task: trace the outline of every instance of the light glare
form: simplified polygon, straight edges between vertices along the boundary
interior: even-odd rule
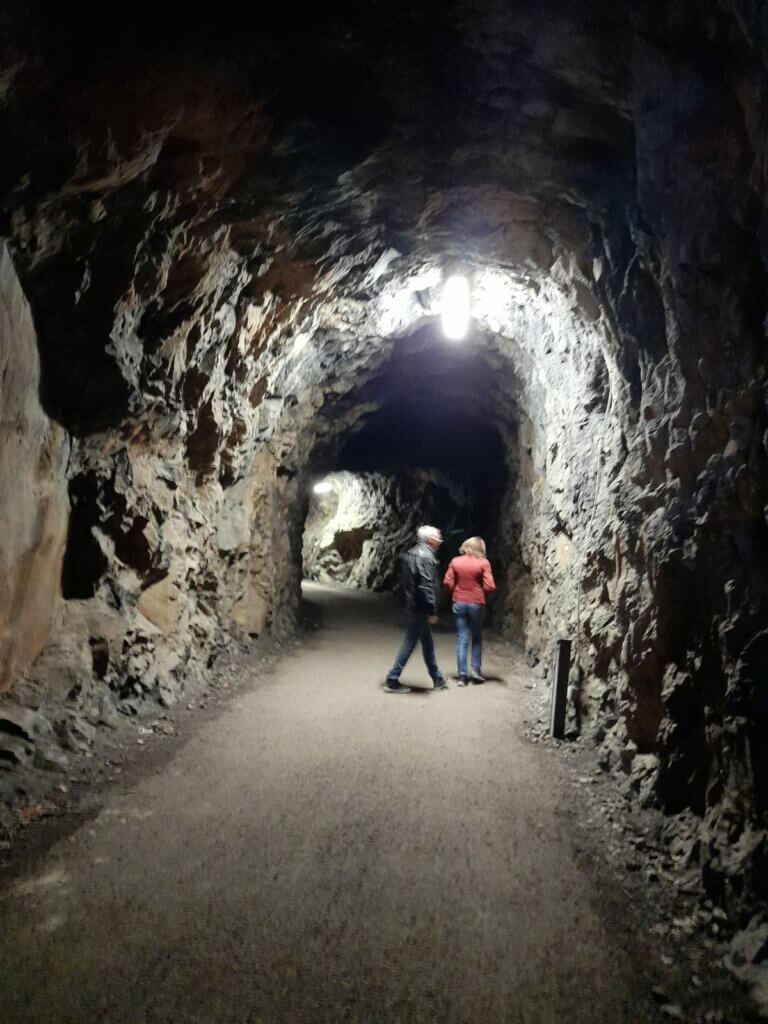
[[[469,327],[470,317],[470,292],[468,279],[459,275],[453,275],[446,280],[443,291],[442,312],[442,326],[445,336],[452,340],[460,340],[465,337]]]
[[[331,482],[327,481],[320,481],[314,485],[313,490],[315,494],[324,494],[329,492],[332,490],[332,486]]]
[[[494,332],[500,332],[509,313],[509,309],[512,299],[512,287],[508,278],[502,274],[485,270],[474,283],[473,294],[473,303],[476,315],[480,321]]]

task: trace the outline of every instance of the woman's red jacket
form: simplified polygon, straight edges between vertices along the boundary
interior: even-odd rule
[[[496,589],[489,561],[484,558],[479,558],[469,555],[459,555],[451,560],[445,575],[443,582],[444,587],[450,591],[453,603],[460,602],[485,604],[485,594],[492,592]]]

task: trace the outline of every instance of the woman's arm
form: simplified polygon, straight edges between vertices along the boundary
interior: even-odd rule
[[[489,561],[485,560],[484,559],[482,581],[482,588],[485,593],[489,593],[495,591],[496,587]]]
[[[453,559],[449,565],[443,580],[443,587],[452,593],[455,585],[455,572],[453,563]]]

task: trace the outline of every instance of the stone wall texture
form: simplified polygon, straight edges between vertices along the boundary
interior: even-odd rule
[[[304,577],[320,582],[342,584],[351,589],[394,590],[398,585],[402,555],[415,543],[416,531],[420,525],[435,525],[443,532],[444,544],[439,556],[444,563],[459,543],[469,535],[475,520],[474,502],[467,490],[439,473],[432,471],[413,471],[396,476],[378,473],[352,473],[342,471],[325,476],[332,489],[311,498],[303,537],[302,558]]]
[[[0,553],[0,693],[5,692],[40,653],[48,637],[50,627],[61,606],[61,570],[67,533],[66,464],[69,446],[65,431],[47,418],[39,403],[39,364],[36,337],[31,313],[5,245],[0,241],[0,522],[3,526]]]
[[[302,530],[311,480],[335,469],[391,475],[418,468],[446,472],[478,495],[499,578],[500,624],[546,669],[551,636],[566,631],[578,641],[574,681],[603,765],[621,773],[630,792],[697,822],[702,873],[711,891],[741,912],[756,897],[768,897],[766,678],[768,674],[768,415],[766,409],[766,151],[768,27],[762,6],[745,0],[669,0],[653,5],[552,0],[513,9],[494,0],[457,0],[436,14],[431,5],[377,4],[333,18],[310,13],[293,35],[254,8],[179,19],[160,2],[149,11],[125,4],[108,20],[80,21],[35,2],[4,22],[0,42],[0,128],[7,143],[0,179],[0,226],[35,318],[40,378],[23,298],[9,301],[12,352],[2,349],[3,429],[16,439],[5,453],[0,498],[16,525],[4,554],[17,596],[3,601],[3,679],[17,702],[65,705],[61,720],[98,722],[106,704],[131,714],[195,685],[230,637],[285,633],[297,619]],[[441,280],[457,265],[472,279],[473,331],[462,347],[447,348],[438,330]],[[71,512],[61,573],[64,514],[61,478],[65,476]],[[393,422],[407,428],[399,451],[390,442]],[[57,612],[51,583],[60,577],[63,603]]]

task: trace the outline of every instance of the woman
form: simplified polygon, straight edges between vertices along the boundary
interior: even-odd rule
[[[485,542],[479,537],[471,537],[460,546],[460,554],[451,560],[443,581],[444,587],[450,592],[457,633],[456,648],[459,686],[466,686],[468,682],[467,671],[468,632],[472,635],[470,680],[474,683],[483,683],[484,679],[481,673],[482,649],[482,628],[485,604],[485,595],[496,590],[490,564],[486,557]]]

